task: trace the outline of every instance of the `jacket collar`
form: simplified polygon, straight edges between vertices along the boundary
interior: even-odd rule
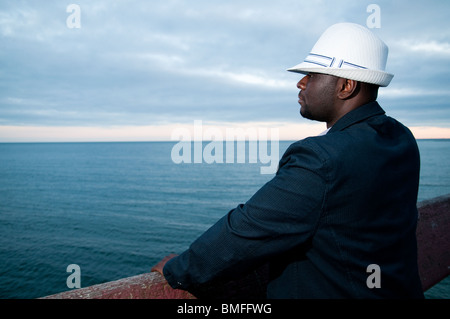
[[[377,115],[381,115],[385,114],[385,112],[376,101],[366,104],[361,106],[349,112],[342,117],[333,125],[328,133],[340,131],[354,124],[365,120],[369,118]]]

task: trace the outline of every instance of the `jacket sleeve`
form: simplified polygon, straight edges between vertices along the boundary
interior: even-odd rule
[[[164,268],[164,276],[172,287],[187,290],[215,279],[232,279],[293,248],[306,242],[312,237],[321,214],[326,192],[326,161],[320,157],[308,143],[301,141],[291,145],[282,158],[276,175],[250,198],[245,204],[241,204],[227,214],[191,244],[190,248],[177,257],[169,261]]]

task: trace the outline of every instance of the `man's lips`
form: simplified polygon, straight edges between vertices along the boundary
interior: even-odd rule
[[[303,102],[303,97],[301,93],[303,92],[301,90],[298,95],[298,99],[299,97],[298,101],[299,103]]]

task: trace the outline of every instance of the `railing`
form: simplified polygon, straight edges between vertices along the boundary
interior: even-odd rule
[[[431,200],[421,202],[418,206],[419,214],[419,220],[417,229],[418,251],[418,258],[419,272],[421,279],[424,292],[450,275],[450,194],[444,196],[438,197]]]
[[[450,194],[444,196],[418,203],[419,219],[417,230],[419,271],[424,292],[450,275]],[[195,299],[196,297],[188,292],[171,288],[160,274],[156,272],[151,272],[119,280],[64,292],[45,297],[45,299]],[[209,291],[209,298],[213,292],[213,297],[234,299],[243,296],[250,298],[263,297],[264,269],[261,269],[249,276],[234,282],[228,282],[215,287]]]

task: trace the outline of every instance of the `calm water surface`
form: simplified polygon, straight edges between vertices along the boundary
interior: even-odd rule
[[[238,204],[244,202],[273,175],[260,175],[261,163],[229,164],[174,164],[171,157],[172,142],[150,142],[146,143],[36,143],[0,144],[0,298],[34,298],[68,290],[66,267],[72,263],[80,266],[82,287],[148,272],[153,264],[169,253],[182,251],[199,235],[217,220]],[[421,152],[422,168],[419,201],[450,193],[450,141],[420,140],[418,144]],[[450,298],[450,283],[445,282],[426,294],[430,298]],[[287,146],[292,142],[280,142],[280,157]]]

